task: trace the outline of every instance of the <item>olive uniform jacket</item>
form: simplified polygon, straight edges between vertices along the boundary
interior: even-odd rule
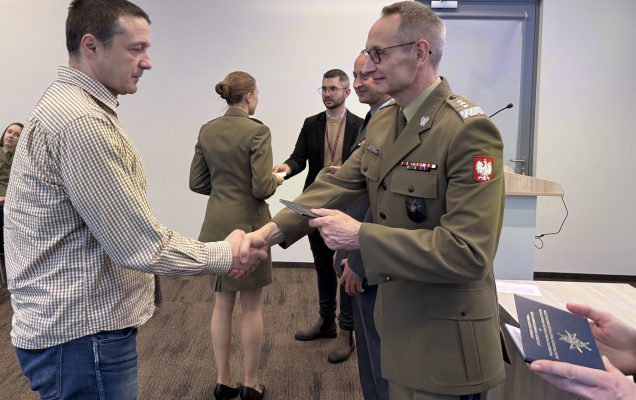
[[[321,176],[297,201],[310,206],[342,209],[363,193],[368,192],[374,223],[363,223],[359,232],[360,250],[369,284],[380,284],[376,303],[376,326],[381,337],[382,374],[388,380],[410,388],[440,394],[457,395],[483,392],[497,385],[505,378],[498,317],[498,306],[492,268],[501,230],[504,206],[503,147],[498,129],[471,101],[453,93],[444,78],[424,102],[396,140],[398,107],[394,106],[378,111],[369,123],[363,148],[353,154],[338,172]],[[273,219],[285,234],[284,246],[288,246],[309,230],[306,220],[284,210]]]
[[[190,170],[189,186],[192,191],[209,196],[206,212],[199,239],[206,242],[222,240],[235,229],[241,229],[250,232],[259,228],[270,220],[269,208],[265,200],[273,194],[277,187],[276,177],[272,174],[273,162],[271,144],[271,134],[269,128],[258,121],[250,118],[244,110],[231,106],[223,116],[204,124],[201,128]]]
[[[290,166],[291,172],[284,179],[288,179],[303,171],[309,161],[309,168],[303,189],[304,190],[313,183],[320,171],[324,166],[325,139],[326,119],[326,111],[320,113],[305,119],[294,149],[291,155],[284,163]],[[347,110],[344,133],[342,149],[342,157],[343,163],[347,160],[351,152],[351,148],[355,143],[356,136],[364,120]]]
[[[0,145],[0,196],[6,196],[7,187],[9,182],[10,172],[13,159],[13,153],[9,156]]]

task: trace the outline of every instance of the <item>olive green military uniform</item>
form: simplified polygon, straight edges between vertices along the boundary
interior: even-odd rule
[[[374,223],[363,223],[360,230],[360,249],[369,284],[380,284],[376,304],[376,325],[380,334],[382,374],[390,382],[419,391],[451,395],[472,394],[486,391],[504,380],[504,371],[498,319],[498,308],[492,266],[501,230],[504,205],[503,146],[498,130],[475,104],[469,100],[454,94],[446,80],[442,80],[422,104],[398,137],[397,132],[398,106],[378,110],[369,123],[364,147],[352,156],[335,175],[322,175],[297,201],[311,206],[342,209],[362,193],[368,192]],[[305,220],[284,210],[273,219],[285,234],[285,247],[310,230]]]
[[[247,113],[240,108],[230,107],[224,115],[203,125],[200,131],[190,172],[190,189],[198,193],[209,195],[205,217],[198,240],[206,242],[223,240],[235,229],[241,229],[247,232],[252,232],[267,223],[271,217],[266,199],[274,193],[277,187],[276,177],[271,173],[273,167],[270,129],[259,121],[249,118]],[[250,290],[262,287],[271,283],[271,254],[249,277],[237,280],[226,276],[211,276],[213,286],[218,291]]]
[[[13,159],[13,152],[5,152],[3,147],[0,147],[0,196],[6,196],[7,186],[8,186],[11,167]]]

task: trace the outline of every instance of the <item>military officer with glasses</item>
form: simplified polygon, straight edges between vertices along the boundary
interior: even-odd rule
[[[505,378],[500,335],[497,298],[492,268],[501,230],[504,205],[503,146],[499,132],[479,106],[452,91],[448,81],[437,72],[444,51],[445,27],[441,19],[428,7],[416,1],[404,1],[385,7],[379,20],[372,26],[367,39],[363,72],[371,77],[379,92],[391,95],[397,104],[378,111],[367,125],[365,144],[335,174],[322,176],[295,201],[311,206],[319,217],[308,220],[283,210],[254,235],[272,244],[290,245],[316,227],[330,249],[360,251],[368,282],[379,286],[376,304],[376,326],[381,338],[381,372],[389,383],[389,399],[481,399]],[[365,192],[369,195],[373,223],[359,222],[338,210]]]
[[[283,164],[273,166],[273,172],[286,172],[285,179],[289,179],[304,170],[308,162],[309,168],[303,190],[307,189],[314,181],[321,171],[330,174],[336,172],[351,153],[359,129],[364,120],[347,110],[345,102],[351,91],[349,78],[345,72],[339,69],[332,69],[324,73],[319,92],[326,110],[305,119],[293,152]],[[314,324],[295,333],[295,340],[309,341],[321,338],[336,338],[328,353],[327,360],[332,363],[339,363],[348,359],[354,350],[353,331],[354,327],[351,301],[351,297],[340,287],[340,312],[338,318],[339,333],[336,324],[337,292],[338,288],[337,277],[333,267],[334,252],[325,245],[318,230],[308,236],[316,270],[319,300],[319,317]]]

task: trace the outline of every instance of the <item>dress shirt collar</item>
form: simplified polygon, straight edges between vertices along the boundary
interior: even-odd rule
[[[404,112],[407,122],[411,120],[417,112],[421,106],[430,94],[441,82],[441,78],[437,76],[437,79],[432,82],[427,89],[426,89],[417,97],[409,104],[404,108]]]
[[[102,103],[107,107],[115,114],[119,104],[116,96],[111,93],[103,84],[93,79],[79,70],[65,66],[58,66],[58,81],[64,83],[76,86],[82,89]]]

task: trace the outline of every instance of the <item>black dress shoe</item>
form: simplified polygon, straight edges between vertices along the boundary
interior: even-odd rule
[[[235,388],[230,387],[226,385],[217,383],[214,388],[213,396],[215,400],[227,400],[234,399],[239,396],[242,387],[240,385]]]
[[[240,390],[240,399],[243,400],[260,400],[264,399],[265,393],[265,386],[261,384],[260,387],[260,392],[253,388],[245,386],[242,386]]]

